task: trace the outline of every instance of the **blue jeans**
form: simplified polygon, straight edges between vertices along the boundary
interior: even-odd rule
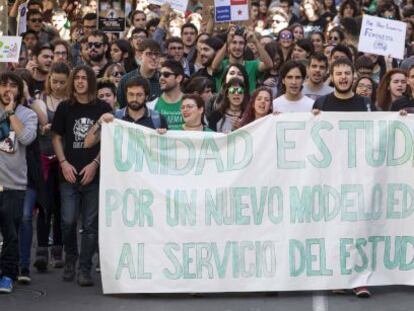
[[[33,214],[33,210],[36,200],[36,191],[32,188],[27,188],[24,199],[23,214],[20,230],[19,246],[20,252],[20,260],[19,265],[21,269],[29,269],[30,267],[31,248],[32,244],[33,230],[32,219]]]
[[[19,252],[18,233],[20,222],[21,224],[25,192],[20,190],[8,190],[0,192],[0,232],[3,237],[3,245],[0,260],[0,270],[2,271],[2,275],[14,279],[16,279],[19,272],[18,266],[19,262]]]
[[[85,186],[64,182],[60,184],[61,198],[61,211],[62,233],[63,243],[66,256],[66,261],[76,261],[78,257],[77,228],[77,221],[80,213],[81,219],[81,226],[83,230],[81,236],[81,243],[79,261],[79,267],[82,272],[89,273],[92,266],[92,258],[97,248],[98,232],[99,185],[97,181]]]

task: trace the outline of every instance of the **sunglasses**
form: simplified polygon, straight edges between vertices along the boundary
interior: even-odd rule
[[[333,40],[336,41],[340,39],[337,37],[329,37],[329,40]]]
[[[176,74],[171,72],[161,72],[160,75],[165,78],[169,78],[171,76],[176,76]]]
[[[292,34],[288,33],[281,33],[280,35],[280,39],[291,39],[293,38]]]
[[[34,18],[35,19],[30,19],[30,22],[35,23],[42,23],[43,20],[42,19],[38,19]]]
[[[229,90],[229,94],[244,94],[244,89],[241,87],[230,87]]]
[[[102,42],[88,42],[88,47],[91,48],[95,47],[96,48],[100,48],[104,45],[103,44]]]
[[[113,77],[121,77],[122,75],[122,73],[118,71],[116,72],[112,72],[111,75]]]

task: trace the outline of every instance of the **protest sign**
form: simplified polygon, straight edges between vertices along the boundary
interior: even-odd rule
[[[99,240],[103,287],[104,293],[209,292],[279,291],[290,290],[319,290],[393,284],[414,285],[414,214],[413,143],[414,116],[401,117],[398,113],[322,113],[317,116],[307,113],[271,115],[229,134],[202,132],[172,131],[160,136],[153,130],[117,120],[103,126],[101,152],[102,161],[100,187]]]
[[[22,38],[19,36],[0,36],[0,62],[8,62],[17,63],[19,60]]]
[[[363,17],[361,30],[359,38],[358,51],[363,52],[380,55],[387,56],[391,55],[393,58],[402,59],[404,58],[406,27],[407,27],[405,22],[397,21],[374,16],[364,15]]]
[[[229,22],[244,21],[249,19],[249,6],[247,0],[215,0],[215,22]]]
[[[172,9],[185,13],[184,12],[187,10],[188,0],[149,0],[148,2],[152,4],[160,5],[160,6],[164,4],[165,3],[169,3]]]
[[[110,32],[124,32],[126,25],[125,4],[125,0],[100,0],[99,3],[98,28],[103,31]]]

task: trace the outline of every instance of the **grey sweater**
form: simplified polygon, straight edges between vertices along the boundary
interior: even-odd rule
[[[0,185],[7,189],[20,190],[25,190],[27,183],[27,172],[26,151],[26,147],[35,140],[37,133],[37,126],[38,122],[37,115],[32,110],[21,105],[18,105],[15,111],[15,115],[24,125],[23,131],[18,135],[16,137],[17,150],[13,153],[7,153],[3,151],[0,151]],[[0,115],[4,115],[4,110],[0,109]]]

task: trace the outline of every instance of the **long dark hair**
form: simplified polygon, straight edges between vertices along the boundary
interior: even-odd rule
[[[256,99],[258,96],[260,92],[264,91],[268,93],[270,97],[270,109],[268,113],[268,114],[272,113],[272,103],[273,99],[272,92],[269,88],[265,87],[259,87],[259,88],[255,90],[251,97],[246,109],[243,115],[241,122],[241,126],[247,125],[255,120],[255,110],[254,106]]]
[[[243,100],[241,104],[241,116],[242,116],[249,100],[249,93],[245,83],[240,79],[238,78],[231,78],[230,81],[223,86],[222,95],[222,102],[220,105],[219,111],[222,118],[222,126],[225,122],[227,108],[228,110],[230,106],[230,102],[228,98],[228,94],[230,87],[234,85],[238,85],[244,89]]]
[[[225,72],[224,71],[223,79],[221,82],[221,86],[222,84],[223,88],[226,83],[226,77],[231,67],[237,67],[241,72],[244,78],[244,82],[243,84],[247,90],[248,93],[250,89],[250,88],[248,76],[247,72],[244,66],[238,63],[231,63],[233,64],[229,64]]]
[[[356,93],[356,90],[359,82],[363,79],[367,79],[371,82],[372,86],[372,94],[370,98],[371,102],[372,105],[374,106],[376,102],[376,98],[377,86],[376,82],[370,77],[368,76],[360,76],[355,82],[353,88],[353,92]]]
[[[76,67],[75,67],[72,72],[69,79],[69,93],[71,96],[71,103],[74,104],[76,103],[76,99],[74,96],[76,92],[74,86],[74,78],[81,70],[85,71],[87,77],[88,89],[88,102],[95,102],[96,100],[97,88],[97,82],[95,74],[93,70],[89,66],[85,65],[80,65]]]
[[[377,107],[384,111],[389,111],[391,106],[392,99],[391,92],[389,89],[389,86],[393,75],[397,74],[401,74],[405,76],[406,78],[407,74],[406,71],[403,69],[398,68],[394,68],[386,72],[386,74],[382,77],[377,90],[377,97],[378,101],[377,103]]]
[[[110,45],[115,45],[121,50],[123,54],[127,53],[127,58],[123,58],[122,60],[126,72],[129,72],[133,70],[138,67],[137,66],[135,60],[135,55],[134,50],[130,42],[126,40],[122,39],[119,39],[114,42]]]

